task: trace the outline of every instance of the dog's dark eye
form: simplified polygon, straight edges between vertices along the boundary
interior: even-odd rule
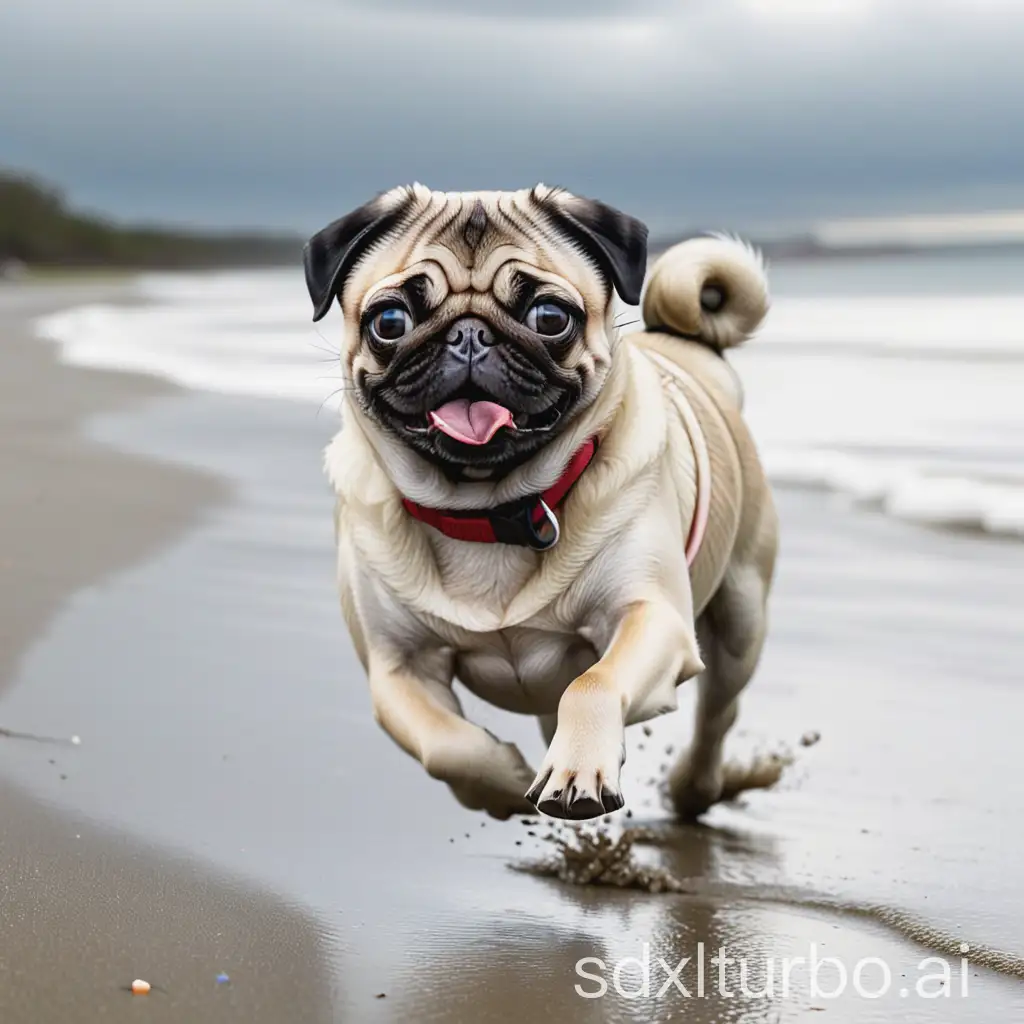
[[[384,309],[375,315],[370,324],[370,332],[376,340],[384,342],[394,342],[399,340],[413,329],[413,321],[411,315],[403,308],[397,306]]]
[[[526,326],[535,333],[548,338],[558,338],[567,334],[572,325],[572,317],[560,306],[551,302],[539,302],[530,308],[526,317]]]

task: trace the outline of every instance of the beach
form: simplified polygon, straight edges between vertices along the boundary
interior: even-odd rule
[[[983,484],[949,523],[899,512],[920,499],[921,462],[890,451],[856,504],[846,483],[865,483],[864,457],[834,428],[824,480],[794,473],[794,441],[754,392],[754,413],[774,435],[783,541],[769,644],[728,750],[741,761],[769,751],[793,758],[777,786],[715,809],[698,827],[671,824],[658,785],[688,735],[693,690],[681,693],[681,711],[628,734],[624,792],[633,818],[613,822],[653,830],[636,855],[683,882],[683,894],[573,886],[519,870],[555,853],[546,821],[499,823],[470,813],[393,746],[372,721],[365,682],[344,630],[333,581],[332,503],[319,463],[337,420],[291,364],[274,374],[281,360],[242,279],[221,282],[219,306],[171,277],[161,283],[172,315],[220,317],[241,344],[217,362],[212,347],[152,358],[152,307],[132,282],[0,286],[0,611],[0,728],[43,739],[0,737],[0,884],[5,897],[0,952],[0,1021],[16,1023],[78,1020],[513,1022],[523,1020],[849,1021],[1018,1019],[1024,1012],[1024,885],[1016,854],[1024,785],[1013,767],[1024,697],[1019,667],[1024,661],[1024,545],[1015,539],[1005,468],[1016,450],[992,443]],[[81,331],[62,347],[33,335],[38,317],[101,317],[126,340],[104,347]],[[543,749],[534,724],[466,700],[467,713],[538,761]],[[836,957],[850,977],[840,993],[835,964],[822,971],[822,993],[796,965],[787,992],[765,990],[782,959]],[[697,995],[697,963],[723,948],[750,971],[728,973],[727,996],[711,966]],[[918,986],[924,960],[940,956],[951,969],[945,995]],[[615,986],[614,965],[648,957],[657,975],[642,995],[634,964]],[[774,381],[781,372],[752,349],[742,371]],[[680,991],[656,971],[684,960]],[[145,998],[123,990],[137,977],[155,986]],[[579,973],[585,958],[607,987]]]

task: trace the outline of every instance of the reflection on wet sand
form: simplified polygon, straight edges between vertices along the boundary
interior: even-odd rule
[[[943,956],[958,958],[964,952],[962,939],[907,911],[880,903],[858,902],[783,885],[745,884],[736,877],[736,859],[762,856],[772,844],[770,837],[752,836],[722,828],[663,824],[641,830],[642,841],[658,851],[658,867],[676,880],[686,891],[731,900],[747,900],[829,912],[876,922],[918,945]],[[1012,952],[975,944],[967,944],[972,965],[1017,978],[1024,978],[1024,958]],[[750,874],[754,877],[765,877],[763,863]],[[694,858],[694,850],[707,847],[708,856]],[[728,870],[734,881],[725,881],[725,860],[732,862]]]
[[[373,1020],[487,1024],[512,1020],[633,1021],[681,1021],[716,1024],[740,1021],[774,1024],[828,1009],[831,1021],[891,1021],[895,1015],[921,1021],[973,1022],[981,999],[1018,1000],[1016,983],[962,957],[958,946],[938,961],[932,949],[908,943],[871,920],[848,915],[842,907],[817,905],[813,896],[761,887],[752,882],[780,865],[774,841],[717,828],[647,823],[640,830],[652,862],[694,890],[687,893],[642,894],[607,887],[544,881],[537,905],[499,919],[466,921],[464,935],[443,936],[415,954],[404,969],[400,992]]]

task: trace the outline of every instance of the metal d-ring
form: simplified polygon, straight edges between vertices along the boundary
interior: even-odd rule
[[[551,538],[547,540],[541,536],[531,518],[528,517],[531,536],[530,548],[541,551],[549,549],[557,543],[560,537],[560,524],[556,515],[543,499],[539,499],[538,503],[544,514],[545,522],[550,526],[552,534]]]

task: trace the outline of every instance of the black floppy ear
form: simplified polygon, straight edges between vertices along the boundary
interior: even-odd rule
[[[642,222],[599,201],[555,191],[541,200],[541,204],[559,231],[576,243],[585,254],[592,258],[611,283],[622,300],[629,305],[638,305],[646,270],[648,229]]]
[[[335,297],[340,295],[346,281],[360,258],[372,244],[396,226],[412,203],[412,190],[408,190],[396,197],[394,193],[385,193],[330,224],[312,237],[304,247],[303,256],[306,283],[314,308],[313,322],[319,321],[327,314]]]

